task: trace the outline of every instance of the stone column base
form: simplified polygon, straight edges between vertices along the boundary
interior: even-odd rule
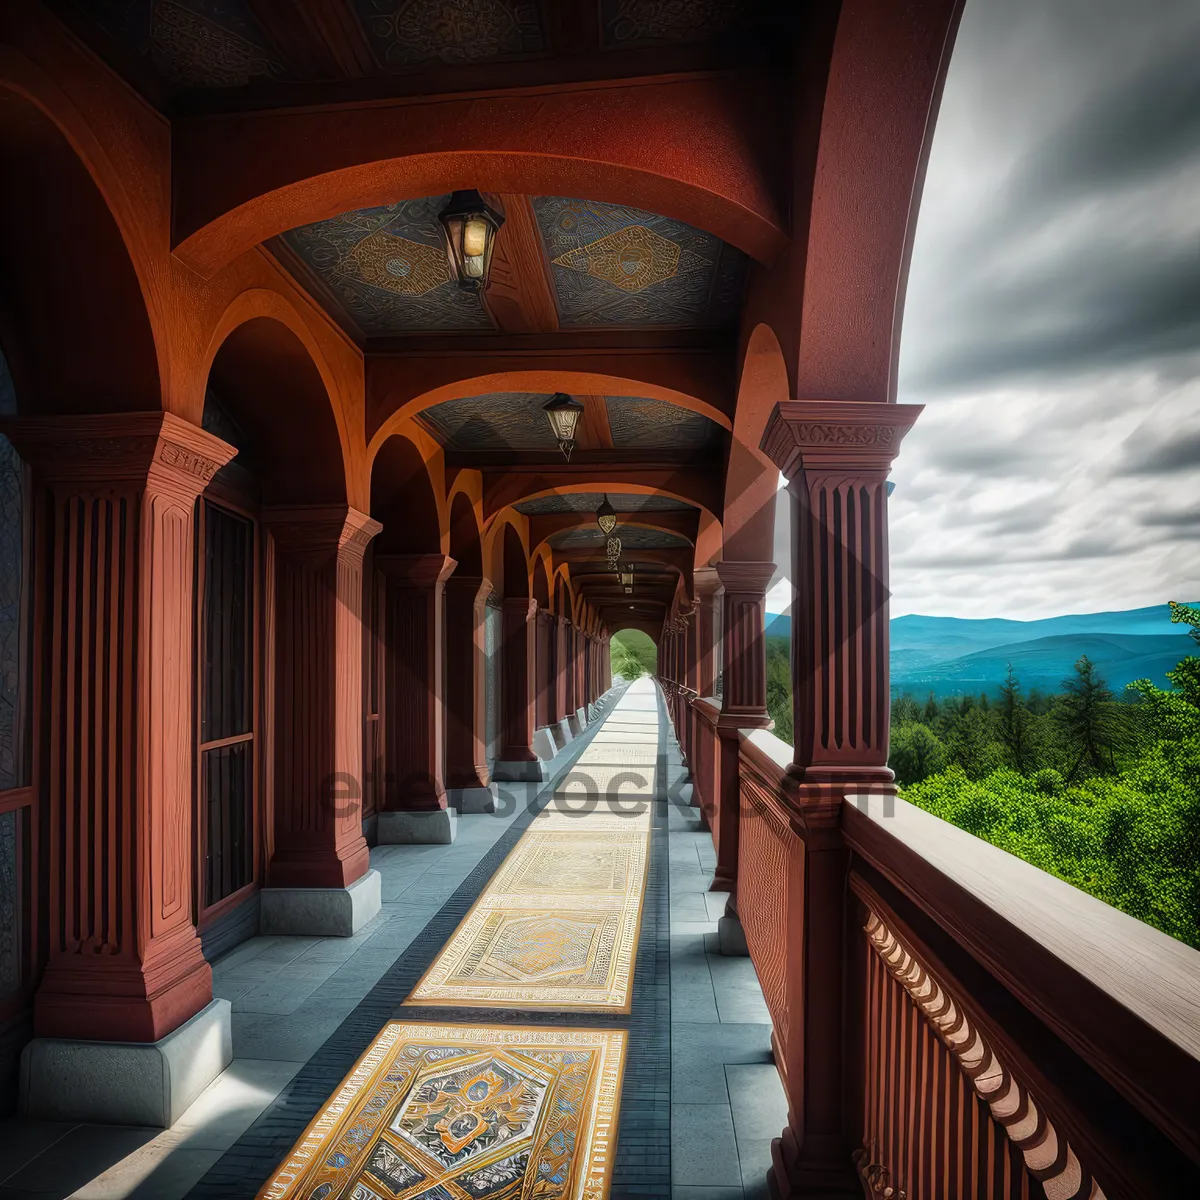
[[[378,839],[379,845],[400,844],[451,844],[455,838],[458,815],[453,809],[411,811],[388,811],[379,813]]]
[[[572,741],[574,736],[571,731],[568,719],[564,717],[550,727],[551,733],[556,746],[560,750],[564,748]]]
[[[546,726],[535,730],[531,748],[541,761],[545,762],[554,757],[558,751],[551,733],[550,727]]]
[[[264,888],[260,893],[260,934],[267,935],[333,936],[349,937],[356,933],[381,911],[381,878],[378,871],[372,869],[346,888]],[[379,827],[382,833],[382,814]]]
[[[19,1106],[21,1116],[32,1119],[169,1128],[232,1061],[231,1006],[228,1000],[216,999],[178,1028],[155,1043],[109,1042],[37,1037],[26,1046],[21,1056]]]
[[[742,924],[737,916],[727,913],[719,918],[717,931],[720,953],[724,956],[749,957],[749,952]]]
[[[446,792],[448,806],[460,815],[495,812],[495,798],[491,788],[476,786],[464,788],[448,788]]]
[[[524,761],[500,760],[495,763],[491,772],[493,780],[507,782],[541,782],[544,778],[544,771],[541,761],[535,759],[531,761]]]

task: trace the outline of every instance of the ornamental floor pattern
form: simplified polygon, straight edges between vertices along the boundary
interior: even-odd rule
[[[533,810],[524,830],[402,1004],[403,1020],[388,1021],[259,1191],[259,1200],[604,1200],[611,1195],[618,1162],[617,1113],[630,1035],[626,1028],[551,1024],[586,1014],[631,1015],[636,956],[647,884],[663,718],[655,688],[649,681],[629,687],[542,807]],[[445,1020],[417,1023],[422,1013],[461,1017],[482,1008],[506,1023],[468,1024]],[[530,1011],[547,1019],[533,1027],[508,1022]],[[645,736],[645,745],[629,745],[630,734]]]

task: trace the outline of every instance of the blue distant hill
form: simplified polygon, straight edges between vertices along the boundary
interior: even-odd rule
[[[1057,691],[1080,657],[1087,654],[1112,690],[1119,693],[1131,680],[1147,677],[1162,686],[1169,686],[1164,674],[1187,654],[1200,652],[1183,627],[1171,623],[1167,604],[1137,609],[1089,614],[1072,614],[1026,622],[997,618],[979,620],[913,615],[891,620],[891,678],[893,694],[946,695],[997,691],[1011,663],[1025,690]],[[790,636],[790,616],[772,614],[767,617],[767,636]]]

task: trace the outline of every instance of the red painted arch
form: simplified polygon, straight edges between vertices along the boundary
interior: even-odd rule
[[[471,187],[498,192],[575,196],[625,204],[670,216],[714,233],[763,262],[773,261],[788,239],[778,181],[787,141],[778,137],[768,82],[752,74],[584,85],[552,92],[534,89],[479,96],[412,97],[381,104],[263,112],[178,122],[173,138],[176,255],[205,277],[272,235],[351,210]]]
[[[384,439],[421,411],[446,401],[496,393],[553,393],[560,390],[576,395],[607,395],[657,399],[703,415],[727,431],[733,426],[727,411],[729,389],[717,373],[695,370],[678,355],[641,355],[623,365],[643,367],[645,375],[638,377],[579,367],[564,355],[563,366],[507,364],[505,370],[477,374],[477,364],[464,356],[425,358],[419,356],[373,357],[368,360],[368,401],[369,457],[373,455]],[[608,355],[599,351],[594,356],[598,366]]]

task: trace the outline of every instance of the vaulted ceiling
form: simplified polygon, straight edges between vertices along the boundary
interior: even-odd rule
[[[492,285],[486,294],[460,290],[450,273],[437,217],[449,195],[407,200],[381,207],[357,210],[288,232],[282,240],[361,335],[374,336],[436,331],[553,332],[566,329],[729,328],[737,322],[747,271],[746,256],[714,236],[675,220],[629,207],[573,198],[505,196],[506,221],[497,239]]]

